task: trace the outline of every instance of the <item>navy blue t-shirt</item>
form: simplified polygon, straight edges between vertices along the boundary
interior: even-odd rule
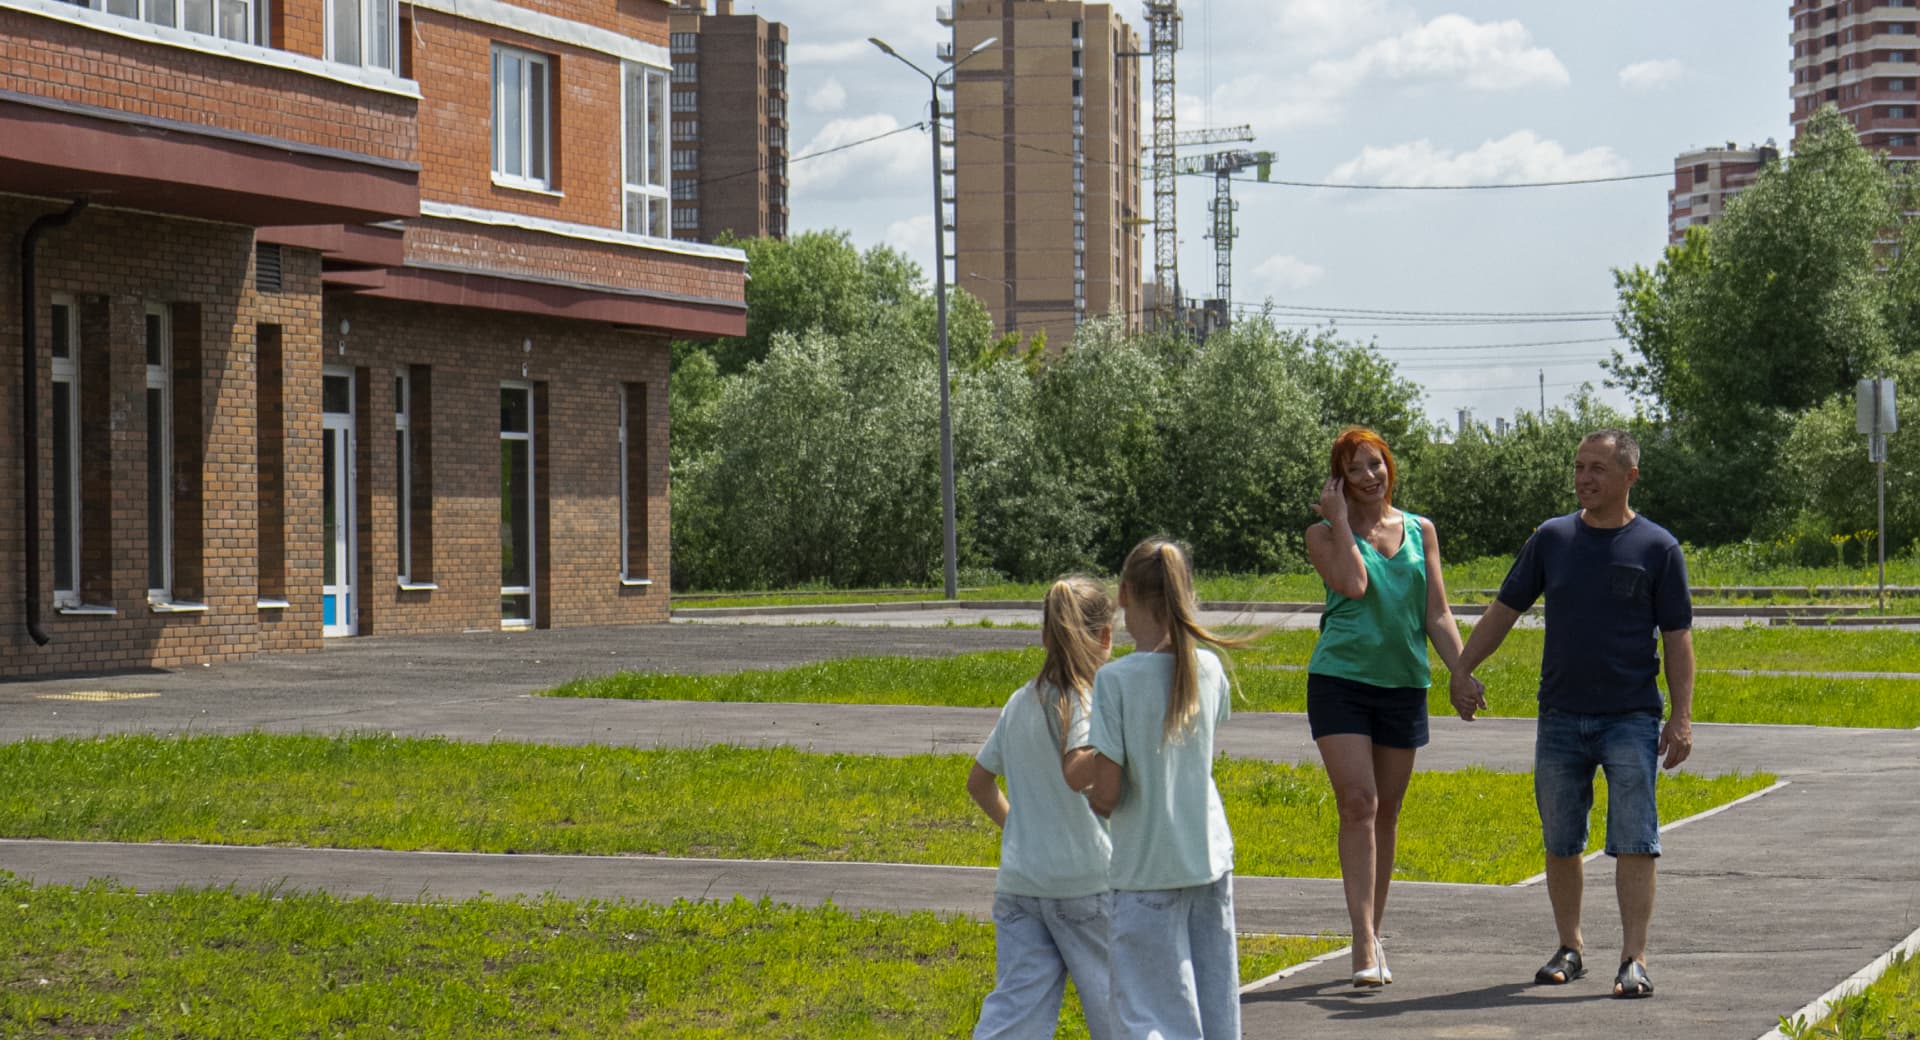
[[[1524,613],[1544,592],[1546,621],[1539,705],[1577,714],[1664,713],[1662,695],[1656,681],[1659,671],[1658,633],[1691,628],[1691,604],[1686,567],[1679,543],[1669,532],[1638,514],[1621,528],[1596,528],[1584,523],[1577,512],[1543,522],[1524,546],[1498,592],[1499,602]]]

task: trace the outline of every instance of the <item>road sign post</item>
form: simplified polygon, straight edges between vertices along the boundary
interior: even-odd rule
[[[1857,431],[1868,436],[1869,461],[1875,464],[1877,475],[1877,526],[1879,609],[1885,611],[1885,551],[1886,533],[1885,510],[1885,470],[1887,453],[1886,436],[1898,429],[1894,393],[1894,381],[1889,377],[1858,380],[1856,395]]]

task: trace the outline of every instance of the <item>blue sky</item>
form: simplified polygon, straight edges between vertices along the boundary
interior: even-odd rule
[[[1696,146],[1790,138],[1788,3],[1622,0],[1601,4],[1387,0],[1185,0],[1186,44],[1179,61],[1181,127],[1251,123],[1260,149],[1275,151],[1274,177],[1311,183],[1492,184],[1669,172],[1676,154]],[[1236,184],[1241,232],[1235,251],[1235,298],[1309,309],[1512,312],[1612,312],[1612,267],[1655,262],[1664,243],[1668,177],[1619,183],[1514,190],[1373,192]],[[932,0],[874,0],[850,6],[808,0],[759,0],[736,5],[790,26],[790,143],[796,157],[916,122],[925,116],[925,83],[865,42],[877,35],[925,66],[948,31],[935,22]],[[1428,413],[1449,419],[1461,407],[1487,419],[1537,407],[1542,368],[1550,405],[1588,379],[1598,385],[1609,341],[1515,348],[1512,344],[1612,338],[1608,321],[1394,326],[1341,322],[1344,335],[1371,338],[1426,389]],[[916,131],[792,166],[793,228],[842,228],[861,246],[892,243],[931,267],[931,193],[926,138]],[[1211,285],[1212,244],[1202,237],[1211,183],[1187,177],[1180,184],[1183,283]],[[1120,0],[1122,17],[1141,28],[1139,0]]]

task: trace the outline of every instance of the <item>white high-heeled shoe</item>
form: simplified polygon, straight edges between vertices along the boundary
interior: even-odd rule
[[[1375,945],[1376,965],[1383,984],[1390,984],[1394,981],[1392,973],[1385,960],[1383,944],[1376,938]]]
[[[1374,965],[1354,972],[1351,977],[1352,985],[1356,988],[1376,988],[1384,986],[1390,979],[1385,970],[1385,965],[1376,941],[1374,951],[1376,956]]]

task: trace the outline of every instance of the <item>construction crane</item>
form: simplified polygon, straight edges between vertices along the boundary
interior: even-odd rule
[[[1176,0],[1144,0],[1153,73],[1152,157],[1154,206],[1154,230],[1155,326],[1162,329],[1175,328],[1180,324],[1180,296],[1177,271],[1178,242],[1175,173],[1177,139],[1175,109],[1175,55],[1181,44],[1182,17]]]
[[[1216,266],[1216,293],[1214,299],[1200,303],[1200,314],[1184,321],[1202,335],[1207,331],[1230,324],[1233,243],[1239,233],[1234,219],[1239,205],[1232,197],[1232,177],[1249,169],[1255,170],[1257,179],[1264,182],[1270,178],[1273,153],[1233,149],[1203,155],[1178,158],[1172,165],[1172,175],[1214,175],[1215,192],[1209,207],[1213,220],[1205,236],[1214,242]],[[1157,183],[1161,170],[1157,166],[1154,170]]]

